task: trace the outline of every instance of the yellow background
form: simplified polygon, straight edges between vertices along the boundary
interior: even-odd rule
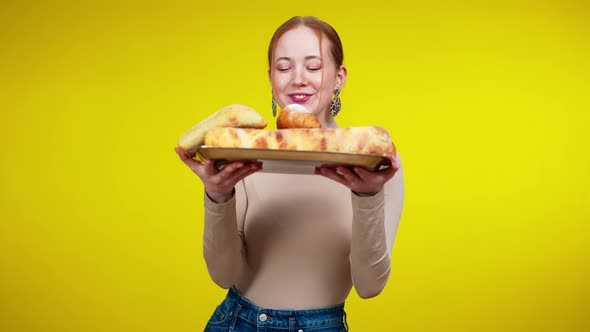
[[[272,121],[266,59],[267,44],[275,27],[293,15],[313,14],[333,24],[343,39],[349,78],[342,95],[343,109],[338,118],[342,126],[380,124],[389,130],[403,157],[406,181],[406,204],[394,249],[391,279],[380,297],[364,301],[353,292],[346,306],[352,331],[590,331],[590,289],[588,225],[590,218],[590,69],[590,14],[586,1],[470,2],[362,2],[350,7],[341,1],[251,2],[81,2],[3,0],[0,4],[0,331],[200,331],[225,292],[209,280],[202,257],[202,184],[178,159],[173,150],[177,139],[185,130],[220,107],[236,102],[254,107]]]

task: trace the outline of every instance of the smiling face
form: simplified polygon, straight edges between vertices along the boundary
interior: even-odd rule
[[[331,42],[323,37],[320,44],[320,35],[310,28],[300,25],[283,34],[277,42],[273,54],[269,71],[269,75],[275,100],[281,108],[291,104],[299,104],[318,117],[324,127],[332,127],[333,119],[329,111],[329,107],[333,92],[337,88],[342,88],[346,78],[346,69],[343,65],[337,66],[330,55]]]

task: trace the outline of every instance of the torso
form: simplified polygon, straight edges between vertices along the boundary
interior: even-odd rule
[[[314,175],[293,175],[257,173],[248,177],[244,182],[248,204],[245,214],[243,229],[246,243],[246,256],[248,268],[236,286],[240,293],[258,305],[279,309],[299,309],[328,306],[344,302],[352,287],[349,258],[352,214],[350,189],[329,179]]]

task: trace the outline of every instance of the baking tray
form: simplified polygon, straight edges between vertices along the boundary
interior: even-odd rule
[[[214,147],[202,146],[197,149],[196,156],[203,161],[209,159],[216,160],[216,167],[221,168],[229,162],[239,160],[256,160],[263,163],[263,167],[262,172],[275,173],[302,174],[313,174],[316,167],[321,165],[336,166],[340,165],[351,166],[359,166],[372,171],[390,164],[390,160],[386,157],[381,155],[348,153],[321,151],[281,150],[273,149],[241,148]]]

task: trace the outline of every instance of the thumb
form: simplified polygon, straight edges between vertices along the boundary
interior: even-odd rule
[[[175,147],[175,151],[183,162],[192,169],[201,165],[202,164],[198,161],[194,159],[180,147]]]

